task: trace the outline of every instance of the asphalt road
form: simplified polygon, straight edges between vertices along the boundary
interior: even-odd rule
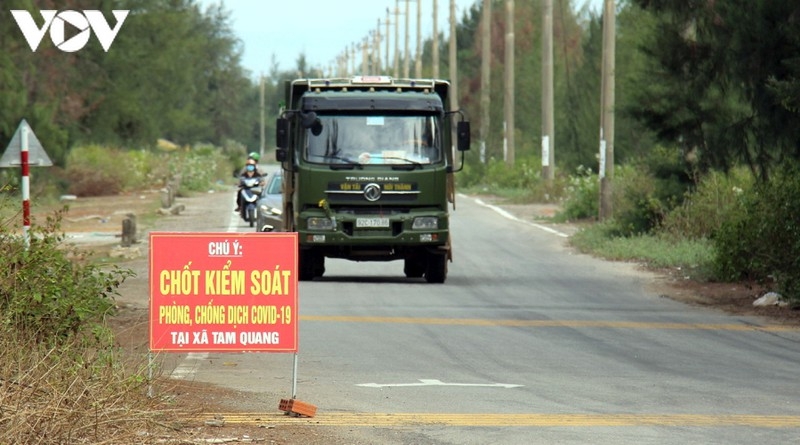
[[[293,395],[293,354],[198,353],[170,355],[163,366],[176,377],[211,383],[251,394],[239,402],[240,413],[225,415],[229,422],[304,423],[329,426],[356,443],[416,444],[783,444],[800,442],[800,330],[768,324],[760,319],[731,316],[678,303],[647,291],[651,276],[627,264],[602,261],[572,252],[559,234],[510,219],[471,198],[459,197],[457,210],[452,213],[454,256],[445,285],[403,278],[401,262],[365,263],[328,259],[324,278],[299,284],[300,351],[297,357],[297,399],[316,405],[318,414],[312,419],[290,418],[275,410],[279,399]],[[251,231],[231,210],[232,196],[203,200],[207,208],[186,210],[206,216],[203,230]]]

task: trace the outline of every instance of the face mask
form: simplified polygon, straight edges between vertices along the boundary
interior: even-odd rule
[[[248,164],[246,167],[247,171],[253,171],[255,170],[255,166],[251,164]]]

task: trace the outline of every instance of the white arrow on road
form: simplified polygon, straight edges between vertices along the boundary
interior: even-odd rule
[[[407,383],[385,384],[371,383],[357,384],[357,386],[373,388],[394,387],[410,387],[433,386],[448,386],[471,387],[488,387],[511,388],[521,387],[525,385],[497,383],[482,384],[466,383],[446,383],[436,379],[419,379],[419,383]]]

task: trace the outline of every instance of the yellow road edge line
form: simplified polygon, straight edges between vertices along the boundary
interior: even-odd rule
[[[776,332],[781,331],[796,331],[800,328],[792,326],[776,325],[765,325],[761,326],[741,324],[674,323],[610,321],[578,320],[508,320],[431,318],[356,316],[333,316],[301,315],[300,320],[307,321],[366,323],[389,323],[412,324],[445,325],[478,326],[536,327],[583,327],[641,329],[692,330],[762,331]]]
[[[714,427],[729,426],[743,426],[767,428],[800,428],[800,416],[770,415],[711,415],[689,414],[538,414],[424,413],[322,413],[312,418],[291,416],[280,413],[216,413],[209,416],[187,415],[187,420],[200,421],[223,418],[226,423],[266,425],[273,424],[289,424],[315,426],[403,426],[426,425],[471,426],[481,427],[500,426],[535,427],[597,427],[636,426]]]

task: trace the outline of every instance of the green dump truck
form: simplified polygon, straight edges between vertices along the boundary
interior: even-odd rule
[[[470,147],[470,128],[461,111],[447,111],[449,85],[448,81],[425,79],[395,79],[384,76],[363,76],[347,79],[297,79],[286,83],[285,105],[277,119],[276,158],[284,170],[282,218],[284,230],[299,232],[299,280],[312,280],[325,274],[325,258],[338,258],[356,261],[403,261],[405,277],[424,278],[431,283],[444,283],[453,256],[448,208],[455,198],[453,173],[463,165],[463,152]],[[460,166],[454,164],[454,148],[462,153]]]

